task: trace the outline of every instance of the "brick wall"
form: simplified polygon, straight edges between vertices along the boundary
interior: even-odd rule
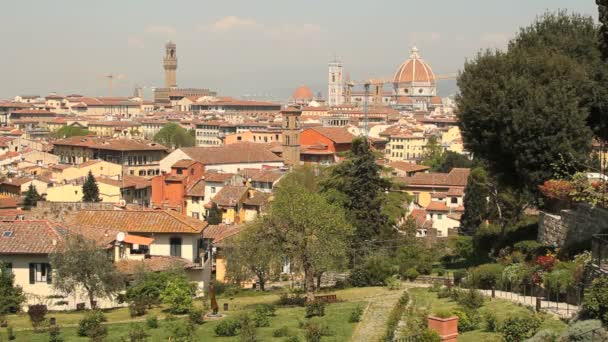
[[[593,235],[608,230],[608,210],[601,208],[594,208],[585,204],[579,204],[575,209],[561,210],[558,215],[540,212],[539,220],[538,241],[543,244],[548,245],[553,245],[561,247],[583,242],[590,239]]]

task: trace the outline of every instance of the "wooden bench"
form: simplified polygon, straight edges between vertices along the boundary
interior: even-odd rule
[[[337,301],[337,296],[334,294],[330,294],[328,295],[317,295],[315,296],[315,300],[327,303],[336,303]]]

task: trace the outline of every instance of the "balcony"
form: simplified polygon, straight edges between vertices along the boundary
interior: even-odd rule
[[[603,275],[608,275],[608,234],[598,234],[593,236],[592,241],[592,259],[591,264],[595,271]]]

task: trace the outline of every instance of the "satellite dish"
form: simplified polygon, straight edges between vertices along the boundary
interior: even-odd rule
[[[125,238],[125,233],[123,232],[119,232],[118,234],[117,232],[116,240],[119,242],[123,242]]]

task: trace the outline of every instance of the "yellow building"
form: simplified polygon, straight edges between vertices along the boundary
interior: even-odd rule
[[[121,165],[101,160],[89,160],[79,165],[54,165],[52,168],[52,176],[55,181],[58,182],[70,181],[85,178],[90,171],[94,177],[118,177],[122,175],[122,167]]]
[[[92,121],[88,123],[88,130],[94,133],[98,136],[107,137],[115,137],[136,136],[143,135],[140,122],[128,121]]]
[[[60,185],[48,188],[46,200],[50,202],[81,202],[83,197],[82,186],[82,182],[74,182],[68,184]],[[97,183],[99,190],[99,196],[102,202],[115,203],[119,203],[121,199],[121,188],[115,184],[109,184],[98,178]]]
[[[459,127],[453,126],[443,133],[441,137],[441,144],[447,149],[445,150],[455,152],[460,154],[464,153],[464,148],[461,133]]]
[[[421,160],[424,155],[424,150],[427,143],[427,140],[423,132],[414,132],[407,130],[402,131],[388,135],[388,143],[385,152],[385,157],[390,161],[403,161],[414,162]]]

